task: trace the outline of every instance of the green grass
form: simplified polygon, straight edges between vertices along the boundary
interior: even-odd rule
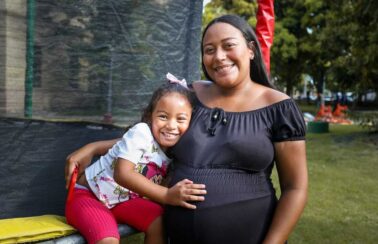
[[[378,237],[378,134],[371,134],[367,131],[355,125],[330,125],[330,133],[307,135],[307,154],[309,174],[309,199],[305,210],[300,220],[290,238],[288,243],[304,243],[308,244],[315,243],[377,243]],[[132,244],[143,243],[143,234],[138,234],[124,240],[124,243]],[[273,177],[276,186],[277,178],[275,173]]]
[[[137,233],[139,234],[135,234],[126,238],[124,238],[121,240],[121,244],[143,244],[144,242],[144,234],[142,233]]]
[[[309,174],[309,200],[303,215],[289,241],[294,243],[375,243],[378,239],[378,189],[377,185],[378,157],[378,135],[369,133],[358,126],[332,125],[328,134],[307,134],[307,151]]]

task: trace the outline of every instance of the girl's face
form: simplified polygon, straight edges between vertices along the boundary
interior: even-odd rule
[[[186,97],[178,93],[169,93],[160,98],[160,99],[157,103],[152,113],[151,127],[153,136],[160,146],[162,150],[166,150],[166,149],[175,145],[187,129],[191,118],[192,111],[192,107]]]
[[[229,24],[225,23],[216,23],[207,29],[203,39],[203,63],[209,76],[221,87],[229,88],[234,87],[244,81],[250,81],[250,59],[253,58],[253,51],[248,47],[245,39],[241,31]]]

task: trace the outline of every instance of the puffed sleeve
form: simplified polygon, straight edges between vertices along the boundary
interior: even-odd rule
[[[300,140],[304,140],[306,132],[306,127],[304,119],[302,113],[293,99],[289,99],[280,103],[280,106],[276,106],[272,133],[272,138],[273,142],[289,141]]]
[[[121,141],[117,143],[118,152],[116,152],[118,158],[122,158],[137,164],[145,152],[151,150],[152,144],[154,139],[153,138],[151,131],[149,127],[146,123],[138,123],[127,131],[123,136]]]

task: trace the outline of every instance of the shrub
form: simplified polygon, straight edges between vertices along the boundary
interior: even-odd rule
[[[367,128],[371,131],[374,132],[378,132],[378,111],[351,111],[349,112],[348,113],[348,117],[361,126]]]

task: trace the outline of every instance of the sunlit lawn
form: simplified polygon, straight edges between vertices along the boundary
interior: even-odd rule
[[[378,134],[372,134],[355,125],[330,125],[330,133],[307,135],[307,153],[310,182],[309,183],[309,198],[307,206],[303,215],[290,238],[289,243],[369,243],[377,243],[378,237]],[[143,243],[143,235],[139,234],[126,239],[123,243]],[[277,182],[276,175],[274,175],[275,182]]]
[[[369,133],[357,126],[331,125],[330,133],[320,134],[307,134],[307,152],[310,182],[309,187],[309,201],[302,217],[290,239],[290,243],[376,243],[378,239],[378,179],[377,175],[378,169],[378,135]]]

